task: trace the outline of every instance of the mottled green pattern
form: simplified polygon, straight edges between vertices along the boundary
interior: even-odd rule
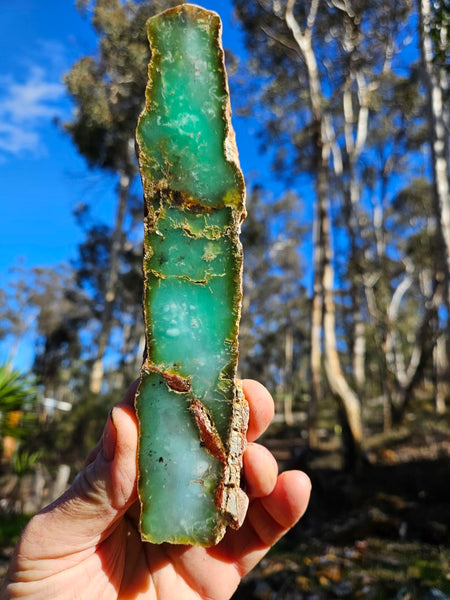
[[[190,377],[192,393],[212,410],[216,426],[223,437],[227,435],[229,426],[229,389],[221,390],[220,381],[224,385],[237,358],[235,343],[239,310],[239,288],[236,284],[240,271],[240,263],[235,258],[238,252],[235,240],[231,239],[227,225],[222,228],[220,237],[217,231],[213,240],[208,237],[208,224],[193,237],[181,228],[174,228],[165,220],[163,211],[158,220],[157,231],[150,231],[146,237],[146,246],[149,250],[146,256],[147,283],[145,300],[148,314],[154,315],[149,325],[149,341],[148,352],[154,364],[163,370],[172,368],[183,377]]]
[[[145,109],[140,118],[137,131],[138,152],[146,204],[144,274],[147,347],[136,404],[140,426],[139,453],[139,494],[141,502],[141,535],[147,541],[212,545],[222,537],[226,525],[238,519],[232,503],[222,499],[221,490],[239,486],[239,433],[246,424],[241,395],[235,385],[241,292],[242,251],[239,240],[239,228],[244,212],[244,184],[235,156],[228,118],[228,91],[219,40],[220,22],[217,15],[191,5],[184,5],[151,19],[147,26],[152,50]],[[203,438],[195,411],[200,405],[204,421],[213,432],[213,443]]]
[[[177,543],[192,543],[193,539],[208,542],[217,528],[217,509],[214,503],[214,490],[220,478],[220,463],[201,448],[198,442],[198,433],[195,425],[189,414],[187,394],[180,394],[169,389],[162,376],[156,373],[151,373],[145,378],[141,388],[140,421],[152,423],[152,435],[145,440],[141,447],[141,496],[145,498],[145,504],[149,510],[143,510],[141,528],[143,532],[150,532],[151,542],[160,543],[173,536]],[[180,451],[184,453],[186,461],[180,456]]]
[[[236,204],[240,201],[241,181],[234,165],[225,159],[223,146],[226,124],[218,107],[224,106],[228,98],[223,83],[222,57],[218,55],[216,38],[219,22],[214,16],[206,17],[193,28],[191,18],[180,13],[174,14],[165,20],[156,18],[149,21],[149,36],[152,42],[153,53],[148,76],[153,82],[151,95],[148,99],[147,112],[141,119],[139,131],[141,148],[146,158],[144,165],[150,179],[164,181],[173,190],[181,190],[208,206],[221,206],[225,203]]]

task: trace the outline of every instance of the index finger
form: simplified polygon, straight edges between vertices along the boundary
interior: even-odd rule
[[[243,391],[249,405],[249,422],[247,434],[247,438],[250,442],[254,441],[265,431],[272,420],[274,415],[274,403],[271,395],[267,389],[260,383],[254,380],[246,379],[242,381]]]
[[[124,406],[122,405],[134,407],[135,398],[140,382],[140,378],[134,380],[127,390],[122,400],[117,405]]]
[[[274,403],[271,395],[267,389],[262,384],[257,381],[245,378],[242,382],[243,391],[246,399],[249,405],[249,422],[247,434],[247,438],[249,442],[255,441],[267,428],[274,416]],[[131,385],[119,405],[124,405],[133,406],[136,392],[139,385],[139,380],[135,380]]]

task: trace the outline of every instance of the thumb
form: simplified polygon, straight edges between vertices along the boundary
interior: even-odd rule
[[[36,539],[32,532],[38,533],[41,541],[45,538],[45,543],[40,543],[34,552],[44,559],[43,553],[53,557],[75,551],[81,551],[94,546],[110,535],[120,519],[137,498],[136,486],[137,418],[129,400],[130,390],[124,400],[113,408],[108,417],[101,440],[93,458],[77,476],[72,485],[60,498],[36,515],[30,522],[26,529],[23,541]]]
[[[119,404],[113,408],[108,417],[101,440],[100,449],[95,458],[77,476],[68,492],[61,499],[61,503],[55,507],[66,516],[69,509],[73,520],[78,520],[82,525],[85,537],[104,535],[126,511],[136,499],[136,487],[137,471],[136,464],[137,442],[137,422],[134,408],[125,404]]]

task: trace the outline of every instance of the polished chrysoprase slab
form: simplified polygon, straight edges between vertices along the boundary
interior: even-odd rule
[[[141,535],[144,540],[209,546],[219,542],[228,525],[240,526],[248,501],[239,484],[248,416],[246,403],[239,385],[235,381],[238,353],[237,342],[241,299],[242,251],[239,239],[240,224],[244,216],[245,187],[239,166],[230,117],[229,96],[220,38],[220,19],[216,14],[186,3],[148,20],[148,33],[152,51],[145,108],[139,120],[137,131],[138,154],[145,198],[144,314],[146,322],[147,348],[136,403],[139,422],[138,487],[141,506]]]

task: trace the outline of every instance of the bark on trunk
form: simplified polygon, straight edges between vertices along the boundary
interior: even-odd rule
[[[448,73],[443,66],[439,67],[434,61],[432,38],[431,34],[432,12],[430,0],[418,0],[420,24],[421,52],[428,98],[429,114],[429,140],[431,152],[433,175],[433,188],[437,220],[440,237],[443,243],[446,286],[445,302],[448,316],[450,312],[450,167],[449,134],[448,129],[450,113],[444,102],[444,87],[448,85]],[[450,320],[447,316],[447,324],[446,331],[441,333],[436,342],[433,355],[436,372],[436,389],[435,406],[437,414],[443,414],[446,409],[446,398],[448,390],[448,370],[449,360],[447,342],[450,337]]]
[[[353,353],[353,374],[358,392],[361,392],[364,388],[366,381],[365,360],[366,362],[366,348],[365,325],[360,315],[360,311],[354,316],[354,328]]]
[[[319,171],[318,184],[318,195],[317,200],[320,207],[319,211],[324,253],[323,278],[324,310],[324,320],[323,324],[324,340],[325,369],[328,382],[332,391],[338,398],[343,409],[344,425],[348,427],[347,436],[343,439],[346,443],[346,467],[351,468],[356,468],[360,466],[362,461],[362,450],[363,430],[361,416],[361,407],[359,399],[348,383],[342,369],[341,363],[337,348],[336,331],[336,315],[333,288],[334,272],[332,261],[331,232],[330,217],[326,199],[326,174],[323,169]]]
[[[316,448],[318,444],[317,421],[318,417],[319,403],[322,396],[321,368],[322,362],[322,335],[323,313],[323,302],[322,285],[321,266],[323,262],[321,258],[321,251],[322,249],[316,234],[313,247],[314,259],[313,257],[314,268],[313,295],[311,309],[311,349],[310,353],[311,373],[311,395],[308,407],[308,443],[311,448]],[[315,229],[319,222],[316,216],[315,221]]]
[[[442,83],[447,76],[443,67],[439,67],[434,61],[433,46],[431,34],[432,12],[430,0],[419,0],[420,29],[421,39],[421,51],[428,99],[429,113],[430,147],[431,151],[433,175],[433,186],[437,216],[440,231],[445,247],[445,258],[447,282],[450,278],[450,181],[449,149],[448,132],[446,126],[446,118],[448,118],[448,108],[446,113]],[[450,308],[450,285],[447,285],[447,308]]]
[[[291,426],[294,424],[293,409],[293,383],[292,379],[293,371],[293,345],[294,343],[292,331],[289,327],[285,333],[285,362],[283,403],[284,411],[284,417],[286,424]]]
[[[313,262],[314,266],[313,283],[313,291],[311,309],[311,395],[308,412],[308,434],[310,447],[318,447],[317,427],[318,405],[322,395],[321,371],[322,363],[323,294],[322,287],[323,282],[322,271],[323,259],[322,252],[323,248],[321,239],[320,228],[321,221],[318,212],[319,208],[316,203],[316,214],[313,226]],[[295,0],[288,0],[285,17],[287,25],[292,33],[293,38],[305,63],[308,74],[308,85],[311,110],[316,127],[317,149],[321,161],[320,129],[322,125],[321,112],[321,92],[319,75],[316,59],[312,45],[312,29],[317,14],[318,0],[312,0],[307,21],[307,27],[302,31],[294,15]]]
[[[349,179],[348,187],[344,187],[344,202],[349,240],[350,255],[349,260],[351,265],[362,265],[362,251],[358,244],[365,226],[361,219],[360,206],[361,188],[357,173],[357,164],[367,140],[369,119],[369,87],[363,74],[351,69],[347,79],[346,88],[343,95],[344,131],[345,147],[347,155]],[[362,391],[365,384],[365,356],[366,352],[365,325],[361,315],[364,296],[360,291],[363,283],[354,271],[351,275],[351,284],[350,295],[353,307],[353,316],[351,338],[353,375],[357,391]],[[356,83],[357,93],[357,106],[355,111],[352,89]],[[351,34],[346,41],[348,48],[353,47],[353,39]],[[336,161],[334,161],[336,177],[343,176],[336,169]]]
[[[435,410],[437,414],[442,415],[446,413],[446,401],[449,389],[449,378],[448,373],[449,369],[447,349],[447,336],[443,331],[437,339],[433,355],[436,381],[435,398]]]

